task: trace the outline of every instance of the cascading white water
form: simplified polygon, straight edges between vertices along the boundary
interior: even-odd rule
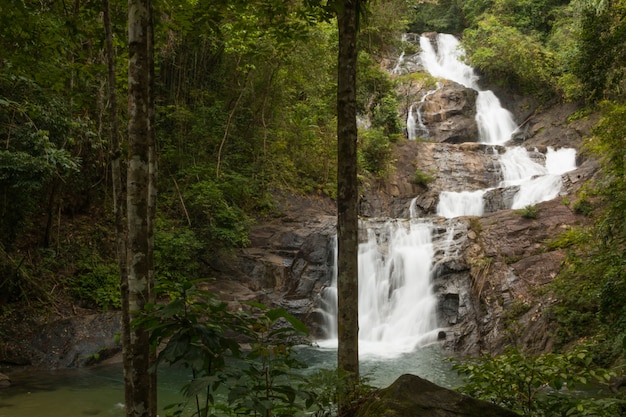
[[[453,35],[445,34],[438,34],[436,39],[437,43],[437,50],[432,44],[430,39],[424,36],[420,36],[420,45],[421,51],[420,56],[424,69],[433,76],[453,81],[470,88],[478,90],[477,82],[478,78],[475,74],[473,68],[463,62],[464,51],[459,46],[459,42]]]
[[[479,131],[480,141],[482,143],[491,144],[495,145],[504,143],[511,139],[511,136],[517,128],[511,113],[502,107],[499,100],[491,90],[479,91],[476,102],[476,119]]]
[[[419,39],[422,51],[420,56],[424,67],[431,75],[448,79],[478,91],[476,106],[476,119],[481,143],[496,145],[507,142],[517,128],[511,113],[502,107],[499,100],[492,91],[479,89],[476,76],[472,68],[461,61],[464,53],[456,37],[446,34],[438,34],[436,40],[436,49],[432,44],[430,39],[424,36]],[[545,167],[531,160],[525,148],[509,148],[500,160],[504,180],[499,186],[504,187],[517,184],[520,188],[514,199],[512,208],[520,208],[557,197],[562,185],[560,175],[575,168],[575,149],[565,149],[557,151],[548,150]],[[482,215],[484,211],[483,196],[486,190],[477,191],[445,192],[440,193],[437,214],[449,218],[467,215]],[[552,163],[559,168],[551,168]]]
[[[483,196],[486,190],[479,190],[475,191],[449,192],[445,191],[440,193],[437,208],[437,215],[448,218],[452,218],[462,216],[482,216],[484,212],[484,207]]]
[[[406,124],[407,126],[407,136],[409,140],[415,140],[417,135],[416,134],[416,125],[417,127],[416,120],[414,114],[414,107],[412,104],[409,108],[407,118]]]
[[[433,295],[430,280],[434,254],[431,232],[432,224],[417,220],[417,199],[413,199],[409,208],[410,220],[387,220],[382,228],[364,222],[360,225],[367,229],[368,239],[359,246],[359,326],[360,351],[361,355],[395,356],[435,340],[437,331],[435,316],[436,299]],[[527,205],[526,201],[544,201],[560,191],[560,174],[575,168],[575,151],[568,149],[554,150],[548,149],[545,166],[534,162],[524,148],[510,148],[502,156],[501,162],[504,179],[498,186],[521,186],[515,205]],[[477,89],[477,78],[471,68],[461,61],[463,53],[453,35],[437,35],[437,53],[427,38],[419,38],[422,49],[421,58],[423,65],[432,75],[450,79],[468,87]],[[501,144],[509,140],[516,127],[510,113],[501,107],[500,102],[491,91],[479,91],[477,101],[477,119],[482,143]],[[487,190],[441,193],[437,215],[451,218],[466,215],[483,215],[483,195]],[[321,346],[336,346],[336,272],[332,286],[324,290],[322,294],[328,319],[326,326],[328,340],[319,342]],[[540,188],[542,192],[532,196],[524,191],[526,185],[539,179],[549,178],[557,182],[554,187],[536,183],[529,188]],[[412,105],[407,119],[409,137],[416,131],[419,113]],[[444,247],[444,257],[449,255],[455,231],[453,226],[449,226]]]
[[[379,235],[366,223],[361,223],[367,232],[367,241],[359,245],[359,338],[360,352],[362,356],[394,357],[436,340],[436,321],[433,313],[436,303],[430,282],[430,273],[434,254],[430,224],[411,220],[387,220],[379,229]],[[336,324],[326,327],[328,340],[318,342],[322,346],[334,346],[336,342]],[[336,295],[334,282],[332,287],[326,288],[323,295],[328,303],[335,303],[329,307],[329,311],[336,307]]]
[[[458,40],[453,35],[445,34],[438,34],[436,40],[437,46],[436,51],[429,38],[424,36],[420,37],[420,46],[422,50],[420,56],[424,69],[434,76],[450,80],[478,91],[476,106],[476,120],[480,135],[480,142],[490,144],[501,144],[509,140],[517,127],[510,112],[502,107],[499,100],[491,90],[481,90],[478,85],[478,78],[475,74],[473,68],[463,62],[464,52]]]
[[[403,51],[398,59],[397,63],[396,64],[392,70],[392,74],[399,74],[401,73],[401,69],[404,62],[404,60],[405,52]]]
[[[434,254],[432,245],[430,225],[425,223],[387,221],[384,236],[388,236],[388,242],[380,242],[372,230],[368,230],[368,241],[360,246],[359,255],[359,319],[361,351],[365,354],[390,355],[411,351],[428,341],[428,336],[436,327],[435,319],[432,313],[435,306],[436,300],[430,287],[430,271]]]
[[[557,150],[549,147],[545,157],[545,166],[533,161],[525,147],[514,147],[508,149],[500,158],[503,176],[502,186],[519,185],[519,190],[516,194],[511,208],[518,209],[557,197],[562,187],[561,175],[576,168],[576,150],[568,148],[564,148]]]
[[[337,271],[336,267],[337,263],[337,253],[338,249],[337,244],[337,237],[333,236],[331,240],[331,246],[333,253],[332,262],[330,270],[331,274],[331,284],[322,289],[320,293],[320,297],[321,301],[319,310],[322,315],[322,324],[326,339],[331,340],[337,340],[337,315],[338,311],[337,296]]]
[[[441,87],[441,83],[437,83],[437,88],[429,91],[422,97],[416,109],[413,104],[409,107],[406,124],[407,126],[407,136],[409,140],[416,140],[418,137],[427,138],[429,134],[428,130],[424,123],[421,111],[424,103],[427,98],[436,92]]]

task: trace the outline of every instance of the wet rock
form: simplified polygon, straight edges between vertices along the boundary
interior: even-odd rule
[[[475,119],[476,113],[476,102],[477,94],[476,90],[468,88],[456,83],[448,81],[433,93],[425,97],[420,109],[424,125],[428,130],[428,141],[454,143],[476,142],[479,140],[478,126]]]
[[[11,381],[9,377],[7,375],[0,373],[0,389],[9,387],[11,385]]]
[[[104,313],[96,314],[78,315],[50,320],[39,324],[23,322],[18,325],[22,335],[12,334],[3,341],[3,346],[0,357],[0,362],[14,366],[31,366],[50,369],[87,366],[111,357],[120,352],[119,335],[121,331],[120,313]]]
[[[374,393],[371,398],[361,405],[356,413],[355,417],[394,417],[398,416],[409,417],[519,417],[517,414],[488,402],[471,398],[454,391],[439,386],[414,375],[405,374],[401,376],[391,385]]]

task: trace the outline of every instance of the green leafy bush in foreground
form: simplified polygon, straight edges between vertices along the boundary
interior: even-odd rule
[[[579,348],[569,353],[561,354],[551,353],[539,355],[527,355],[512,349],[499,356],[493,357],[484,356],[480,358],[463,362],[457,362],[453,367],[464,379],[465,384],[459,390],[471,396],[492,402],[526,416],[539,417],[565,416],[570,417],[584,416],[611,417],[623,415],[626,405],[623,399],[611,397],[607,385],[613,373],[603,369],[596,369],[592,363],[592,355],[585,349]]]
[[[233,311],[214,294],[198,288],[194,282],[166,282],[159,287],[161,296],[169,302],[148,305],[145,315],[133,322],[150,330],[152,346],[160,348],[157,358],[157,366],[168,365],[182,366],[190,370],[190,381],[180,388],[187,401],[167,407],[168,415],[180,416],[189,415],[201,417],[247,415],[270,417],[290,417],[304,413],[319,417],[336,415],[337,401],[357,402],[346,389],[346,379],[334,371],[324,371],[308,376],[302,371],[307,365],[296,356],[295,346],[309,333],[306,326],[283,308],[270,308],[258,303],[245,303],[240,310]],[[353,392],[363,393],[369,388],[363,384]],[[320,381],[329,383],[322,388]]]

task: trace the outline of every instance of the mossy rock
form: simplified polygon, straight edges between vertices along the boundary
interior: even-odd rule
[[[405,374],[401,376],[390,386],[378,391],[359,408],[355,417],[519,417],[518,414],[488,402],[475,399],[463,395],[455,391],[444,388],[414,375]]]

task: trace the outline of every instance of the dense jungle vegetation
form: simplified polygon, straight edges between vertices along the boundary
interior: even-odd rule
[[[255,0],[246,1],[162,0],[155,2],[157,138],[160,167],[155,259],[158,279],[171,282],[207,277],[210,258],[247,244],[249,227],[266,216],[276,215],[273,193],[302,193],[334,197],[336,180],[336,120],[335,115],[337,36],[336,25],[319,21],[301,1]],[[626,1],[620,0],[443,0],[433,2],[396,0],[368,2],[368,15],[361,25],[358,77],[360,116],[371,120],[371,129],[361,132],[359,160],[362,174],[384,178],[394,143],[403,139],[403,124],[398,118],[394,82],[380,64],[399,55],[402,32],[440,31],[461,35],[469,60],[489,81],[545,101],[573,101],[581,104],[580,118],[599,111],[601,118],[584,152],[600,161],[600,176],[582,192],[577,208],[595,220],[593,228],[570,230],[552,243],[569,251],[568,263],[552,288],[559,302],[552,312],[560,326],[559,349],[585,339],[594,361],[604,366],[619,364],[626,344],[626,61]],[[0,3],[0,311],[4,316],[31,308],[46,311],[62,310],[73,302],[89,308],[114,309],[120,306],[112,208],[110,114],[101,1],[7,0]],[[127,46],[125,2],[111,0],[118,103],[126,103]],[[119,104],[120,136],[125,137],[126,108]]]

